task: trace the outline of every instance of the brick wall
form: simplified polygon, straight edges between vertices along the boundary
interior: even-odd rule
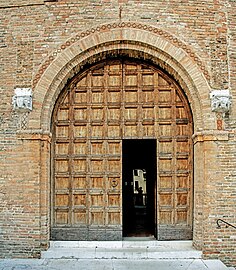
[[[206,257],[219,257],[230,264],[236,264],[234,232],[228,228],[216,230],[216,218],[222,218],[236,225],[235,205],[236,199],[235,191],[236,175],[235,152],[236,102],[236,76],[235,1],[229,0],[186,1],[122,0],[95,0],[80,1],[70,0],[46,1],[40,0],[4,1],[0,0],[1,27],[0,32],[0,67],[1,79],[0,92],[1,96],[0,109],[0,154],[2,171],[0,175],[0,243],[0,254],[4,257],[31,257],[38,256],[41,249],[47,247],[49,236],[50,204],[50,141],[50,130],[27,130],[28,118],[34,122],[33,126],[41,128],[37,108],[41,107],[44,94],[37,93],[34,99],[34,111],[28,115],[20,112],[14,112],[11,102],[15,87],[36,87],[33,83],[41,73],[42,65],[56,52],[56,57],[62,52],[61,46],[81,32],[93,29],[102,24],[130,22],[154,27],[162,32],[163,39],[177,39],[175,45],[181,47],[196,63],[199,58],[199,77],[203,76],[210,89],[230,89],[232,96],[232,108],[228,117],[224,119],[223,132],[230,134],[222,139],[221,135],[210,137],[199,135],[195,143],[195,212],[194,243],[198,248],[202,248]],[[210,109],[209,92],[199,98],[203,109],[195,119],[195,132],[216,133],[216,116]],[[22,119],[25,119],[25,131],[20,130],[22,126]],[[56,84],[52,77],[52,82],[44,82],[50,85]],[[198,116],[202,125],[196,123]],[[97,35],[103,35],[102,29]],[[145,36],[144,44],[149,39]],[[90,51],[91,56],[96,52]]]
[[[204,250],[203,248],[204,257],[209,258],[219,258],[224,261],[226,261],[229,265],[234,264],[235,266],[235,228],[223,226],[218,230],[216,224],[216,219],[219,218],[235,225],[235,216],[236,212],[234,206],[236,202],[235,193],[236,180],[235,171],[236,164],[235,143],[235,134],[229,134],[229,141],[216,141],[208,143],[205,147],[205,149],[207,156],[207,161],[206,166],[211,167],[205,179],[204,201],[203,226],[203,234]]]

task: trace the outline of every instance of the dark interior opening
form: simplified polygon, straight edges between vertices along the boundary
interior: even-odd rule
[[[123,205],[123,237],[145,237],[156,236],[155,228],[156,220],[155,214],[156,204],[155,192],[156,188],[156,139],[127,139],[123,140],[122,149],[123,170],[122,175]]]

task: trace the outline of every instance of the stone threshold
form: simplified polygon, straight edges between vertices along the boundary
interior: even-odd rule
[[[192,245],[192,241],[188,240],[176,241],[159,241],[154,238],[144,237],[128,237],[126,238],[125,238],[121,241],[50,241],[50,248],[119,248],[146,247],[155,247],[163,249],[190,250],[195,250],[195,249]]]
[[[46,251],[42,252],[41,258],[48,259],[56,258],[58,259],[62,258],[87,259],[201,259],[202,255],[202,252],[194,249],[192,245],[192,241],[161,241],[146,239],[135,239],[135,242],[129,239],[125,239],[122,241],[50,241],[50,248]]]

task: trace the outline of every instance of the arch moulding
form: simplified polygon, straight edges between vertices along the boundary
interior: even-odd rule
[[[208,122],[204,122],[204,127],[202,116],[205,114],[211,115],[209,95],[210,89],[207,80],[209,75],[202,62],[187,45],[168,33],[151,26],[129,22],[123,23],[116,23],[99,26],[86,31],[79,34],[64,43],[44,61],[34,78],[33,82],[34,96],[34,108],[30,116],[29,125],[29,129],[40,129],[46,132],[50,131],[51,116],[54,106],[59,95],[69,80],[79,72],[89,63],[91,64],[107,58],[121,55],[138,59],[148,60],[159,66],[173,76],[183,89],[189,101],[193,114],[195,132],[205,129],[212,129],[212,120],[210,117]]]

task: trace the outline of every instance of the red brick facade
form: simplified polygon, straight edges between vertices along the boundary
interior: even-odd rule
[[[55,1],[29,0],[13,1],[0,1],[1,25],[0,34],[1,61],[0,65],[1,75],[1,82],[0,122],[1,126],[0,145],[1,168],[0,183],[0,208],[1,212],[0,225],[0,254],[4,257],[38,257],[41,251],[47,248],[50,238],[51,187],[51,121],[52,113],[58,97],[70,79],[88,65],[111,57],[124,55],[133,59],[145,60],[157,65],[175,79],[186,94],[193,114],[194,128],[193,142],[194,146],[194,211],[193,244],[203,251],[205,258],[219,258],[229,265],[236,265],[236,244],[235,230],[231,227],[216,229],[216,220],[220,218],[235,225],[236,183],[236,109],[235,105],[236,93],[236,61],[235,2],[230,0],[226,1],[165,1],[113,0],[83,1],[61,0]],[[33,110],[28,112],[13,109],[12,100],[15,88],[31,88],[33,93]],[[225,113],[212,111],[210,93],[215,90],[229,90],[232,103],[230,110]]]

